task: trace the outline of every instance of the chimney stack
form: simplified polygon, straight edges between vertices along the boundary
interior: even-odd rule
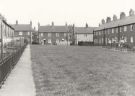
[[[38,30],[40,26],[40,25],[39,21],[38,24]]]
[[[121,12],[120,15],[120,19],[124,19],[126,16],[127,15],[123,12]]]
[[[16,20],[16,25],[18,25],[18,20]]]
[[[104,23],[105,25],[105,20],[103,18],[101,22],[103,26]]]
[[[113,15],[113,21],[117,21],[117,16],[115,15]]]
[[[86,23],[85,27],[88,28],[88,24]]]
[[[30,21],[30,25],[32,26],[32,21]]]
[[[54,22],[52,22],[52,26],[54,26]]]
[[[111,22],[111,18],[109,17],[107,17],[106,22],[107,23]]]
[[[129,14],[129,16],[134,16],[134,10],[132,9],[130,9]]]
[[[66,21],[65,25],[67,28],[68,25]]]

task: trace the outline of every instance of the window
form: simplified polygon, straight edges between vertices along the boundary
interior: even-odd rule
[[[112,32],[112,29],[108,29],[111,35]]]
[[[48,37],[51,37],[51,33],[48,33]]]
[[[105,30],[105,34],[108,34],[107,31],[108,30]]]
[[[133,31],[133,25],[130,25],[130,31]]]
[[[109,34],[109,30],[107,28],[106,33]]]
[[[114,33],[114,29],[112,29],[112,33]]]
[[[127,37],[124,37],[124,41],[127,42]]]
[[[30,32],[28,32],[27,35],[30,35]]]
[[[120,28],[120,32],[122,32],[122,27],[118,27]]]
[[[96,33],[97,37],[99,35],[97,31]]]
[[[102,43],[104,43],[104,38],[102,38]]]
[[[124,26],[124,31],[127,31],[127,26]]]
[[[19,32],[19,35],[22,35],[22,32]]]
[[[59,39],[56,39],[56,43],[59,43]]]
[[[59,37],[59,33],[56,33],[56,37]]]
[[[48,39],[48,43],[51,43],[51,39]]]
[[[115,36],[114,40],[115,38],[115,43],[118,39],[119,38]]]
[[[133,36],[131,36],[130,41],[132,44],[133,42]]]
[[[64,37],[66,37],[66,33],[64,33]]]
[[[115,32],[118,33],[118,28],[117,29],[116,27]]]
[[[99,31],[99,35],[102,35],[101,31]]]
[[[40,36],[43,36],[43,33],[40,33]]]
[[[87,37],[87,34],[84,34],[84,37]]]
[[[98,34],[99,35],[100,35],[100,31],[96,33]]]

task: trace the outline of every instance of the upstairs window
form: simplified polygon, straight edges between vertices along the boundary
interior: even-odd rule
[[[27,35],[30,35],[30,32],[28,32]]]
[[[21,32],[19,32],[20,37],[23,33]]]
[[[98,32],[96,32],[95,33],[98,37]]]
[[[124,31],[127,31],[127,26],[124,26]]]
[[[122,32],[122,27],[119,27],[120,32]]]
[[[133,31],[133,25],[130,25],[130,31]]]
[[[64,37],[66,37],[66,35],[68,34],[64,33]]]
[[[110,34],[109,29],[107,29],[107,33]]]
[[[114,33],[114,29],[112,29],[112,33]]]
[[[40,36],[43,36],[43,33],[41,33]]]
[[[56,33],[56,37],[59,37],[59,33]]]
[[[51,33],[48,33],[48,37],[51,37]]]
[[[118,33],[118,28],[117,29],[116,27],[115,32]]]

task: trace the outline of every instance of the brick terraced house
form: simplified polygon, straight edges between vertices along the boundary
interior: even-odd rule
[[[129,16],[125,16],[127,15],[123,12],[121,12],[120,16],[120,20],[119,18],[118,20],[116,15],[113,16],[113,20],[112,21],[110,17],[107,17],[106,22],[105,21],[103,18],[102,23],[103,24],[99,25],[99,27],[94,30],[94,44],[97,45],[110,45],[110,44],[112,45],[114,43],[125,43],[131,46],[135,46],[135,18],[134,11],[131,9],[129,12]]]
[[[52,25],[42,26],[41,27],[39,23],[38,27],[39,41],[40,44],[45,45],[49,45],[47,44],[52,45],[69,45],[70,43],[70,38],[71,32],[70,32],[68,27],[66,23],[65,26],[55,26],[53,22],[52,21]]]
[[[74,28],[75,38],[75,43],[78,45],[93,45],[93,31],[95,27],[88,27],[88,24],[86,24],[86,27],[76,27]]]
[[[14,46],[14,38],[15,40],[14,35],[14,29],[9,23],[8,25],[6,18],[5,20],[5,16],[4,18],[0,13],[0,54],[1,52],[0,56],[3,54],[1,53],[6,53],[8,48]]]
[[[15,22],[17,23],[12,25],[15,30],[15,36],[19,38],[20,37],[24,38],[25,42],[28,42],[30,45],[32,42],[32,33],[34,30],[32,27],[32,23],[30,20],[30,24],[18,24],[18,21]]]

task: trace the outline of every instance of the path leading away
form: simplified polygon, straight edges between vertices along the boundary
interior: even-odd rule
[[[15,67],[12,71],[11,73],[5,82],[5,83],[0,90],[0,96],[35,96],[35,86],[33,80],[32,72],[31,67],[31,61],[30,50],[30,46],[28,45],[25,50],[16,66]]]

